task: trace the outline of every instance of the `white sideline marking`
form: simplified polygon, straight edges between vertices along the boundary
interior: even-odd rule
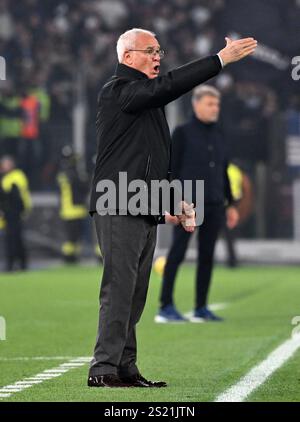
[[[300,335],[296,335],[283,343],[267,356],[268,357],[259,364],[253,368],[238,382],[216,398],[215,402],[241,402],[247,398],[251,393],[261,385],[278,369],[289,359],[293,356],[293,355],[300,347]]]
[[[57,377],[61,375],[62,374],[48,374],[44,373],[42,374],[38,374],[34,379],[46,380],[48,379]]]
[[[63,361],[69,360],[73,360],[77,361],[77,359],[76,357],[68,356],[44,356],[39,356],[37,357],[0,357],[0,361],[19,361],[38,360],[42,360],[40,361],[49,360],[65,360]]]
[[[4,394],[5,392],[5,397],[7,397],[11,396],[11,393],[20,393],[18,392],[22,390],[19,389],[14,389],[16,390],[3,390]],[[2,395],[2,390],[0,390],[0,391]]]
[[[18,385],[26,385],[37,384],[42,382],[42,380],[34,380],[34,379],[30,381],[26,380],[28,381],[20,381],[15,383],[16,387]]]
[[[13,393],[17,393],[31,387],[35,385],[62,375],[69,371],[69,370],[77,368],[84,365],[90,361],[90,357],[81,357],[77,358],[73,358],[68,362],[62,364],[57,367],[52,369],[46,370],[32,377],[28,377],[22,380],[6,386],[0,387],[0,399],[3,398],[10,397]]]
[[[81,366],[81,362],[76,362],[72,363],[67,363],[60,365],[65,368],[66,367],[73,367],[75,368],[77,366]]]

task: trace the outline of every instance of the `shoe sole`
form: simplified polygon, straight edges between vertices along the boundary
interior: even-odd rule
[[[163,388],[167,387],[167,383],[166,385],[143,385],[136,385],[132,384],[124,386],[117,386],[99,385],[91,385],[87,384],[88,387],[91,388]]]
[[[199,317],[195,317],[192,312],[187,312],[189,313],[184,314],[185,318],[187,318],[190,322],[197,323],[201,323],[216,322],[220,322],[224,321],[223,319],[219,320],[217,320],[210,319]]]
[[[197,317],[192,316],[192,317],[189,318],[189,321],[193,323],[203,323],[207,322],[207,320],[203,318]]]
[[[190,317],[189,321],[193,323],[201,323],[218,322],[223,322],[223,320],[218,320],[208,319],[197,317]]]
[[[152,388],[150,389],[155,388],[165,388],[168,386],[166,385],[143,385],[145,386],[141,385],[132,385],[133,388],[149,388],[147,389]]]
[[[132,385],[124,386],[117,386],[101,385],[89,385],[88,383],[88,387],[91,388],[132,388],[136,387]]]
[[[158,315],[154,317],[154,322],[159,323],[167,323],[176,324],[180,324],[188,322],[188,320],[171,320],[167,318]]]

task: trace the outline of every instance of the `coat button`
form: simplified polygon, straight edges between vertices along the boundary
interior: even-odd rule
[[[216,167],[215,166],[215,162],[214,161],[210,161],[212,162],[209,162],[209,166],[212,168]]]

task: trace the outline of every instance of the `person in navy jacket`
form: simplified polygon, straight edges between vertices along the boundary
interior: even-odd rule
[[[221,96],[218,90],[208,85],[202,85],[194,89],[192,98],[193,112],[192,118],[185,124],[176,128],[172,137],[172,161],[171,170],[173,179],[183,180],[204,180],[204,223],[198,227],[198,253],[196,277],[196,294],[195,309],[191,317],[192,322],[202,322],[207,320],[218,321],[222,320],[207,308],[208,294],[212,275],[214,250],[218,235],[224,223],[225,213],[227,217],[227,226],[231,228],[235,227],[239,218],[231,192],[227,169],[228,165],[228,160],[224,135],[218,123]],[[174,304],[173,295],[177,271],[184,258],[192,233],[186,232],[178,225],[174,227],[173,240],[164,271],[162,289],[160,298],[161,306],[160,311],[155,318],[156,322],[186,321],[184,317],[178,312]],[[196,195],[193,191],[193,203],[196,204]]]

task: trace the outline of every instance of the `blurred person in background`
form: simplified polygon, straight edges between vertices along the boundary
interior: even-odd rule
[[[20,165],[28,177],[31,185],[35,187],[39,180],[38,169],[39,169],[41,153],[41,145],[39,137],[40,115],[40,105],[37,97],[33,94],[22,90],[20,104],[22,112],[21,125],[21,136],[18,156]]]
[[[64,235],[65,239],[62,245],[62,255],[65,261],[69,263],[73,263],[78,261],[81,250],[81,245],[83,233],[83,223],[87,216],[87,209],[86,200],[88,189],[88,179],[85,173],[79,167],[79,159],[73,151],[72,147],[67,145],[62,149],[62,157],[60,165],[60,170],[57,176],[57,181],[60,191],[60,217],[64,225]]]
[[[192,104],[194,114],[189,122],[175,129],[172,139],[172,177],[181,181],[188,180],[204,180],[204,220],[202,225],[197,228],[198,234],[198,252],[196,282],[196,295],[195,308],[190,319],[192,322],[215,321],[222,321],[220,317],[214,314],[207,306],[208,296],[212,276],[214,251],[216,242],[224,221],[226,213],[228,227],[232,229],[237,225],[239,217],[232,194],[227,171],[228,161],[224,136],[217,123],[219,118],[221,97],[220,92],[212,86],[202,85],[193,90]],[[187,319],[176,309],[173,298],[176,275],[179,267],[183,260],[192,234],[185,231],[179,226],[175,226],[173,230],[173,239],[164,270],[160,300],[161,305],[159,312],[154,321],[161,323],[174,322],[183,322]],[[193,204],[197,197],[193,192]]]
[[[23,229],[23,225],[24,219],[28,214],[31,208],[31,200],[28,181],[26,176],[21,169],[16,168],[14,158],[7,156],[3,156],[0,161],[0,201],[1,225],[5,232],[5,244],[6,266],[6,271],[13,271],[17,263],[21,270],[26,270],[28,265],[27,260],[27,252],[24,240]]]
[[[239,216],[239,226],[247,220],[253,209],[254,202],[252,182],[246,172],[242,168],[241,164],[236,164],[235,162],[231,162],[228,167],[227,171],[231,189],[232,196],[236,204]],[[236,227],[231,228],[226,224],[224,224],[223,232],[227,250],[227,264],[229,268],[234,268],[238,266],[238,261],[236,251],[235,249]]]
[[[18,160],[18,154],[21,135],[22,121],[22,111],[20,101],[20,97],[16,94],[14,85],[10,79],[1,84],[0,99],[0,155],[8,154],[16,160]]]
[[[39,104],[39,121],[38,158],[37,169],[38,175],[42,175],[39,181],[41,185],[37,184],[39,190],[43,185],[48,187],[51,182],[47,177],[48,165],[51,155],[51,143],[49,139],[50,131],[49,122],[51,110],[51,100],[46,83],[46,72],[35,72],[32,76],[28,83],[29,88],[28,93],[36,98]]]

